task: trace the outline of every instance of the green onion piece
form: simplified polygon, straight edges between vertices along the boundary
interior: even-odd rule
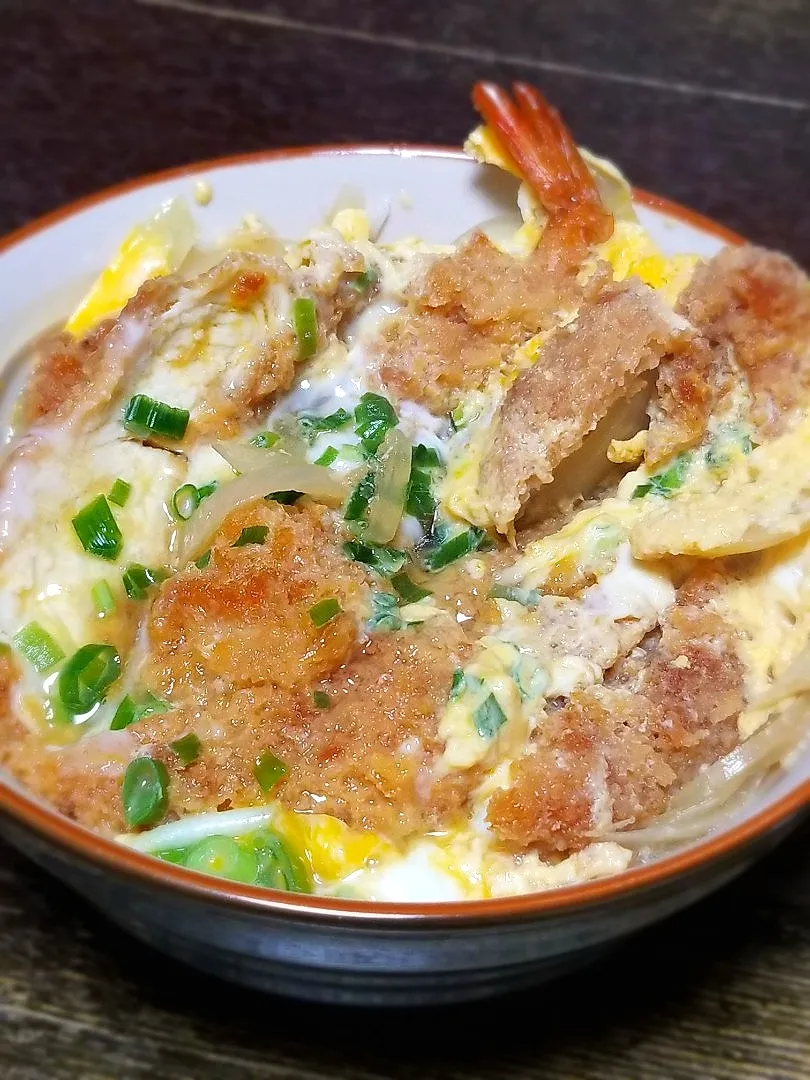
[[[121,794],[125,821],[130,828],[154,824],[164,816],[168,803],[169,775],[163,763],[148,756],[134,758],[128,766],[123,778]]]
[[[121,478],[117,478],[113,484],[108,495],[109,501],[120,507],[124,507],[131,493],[132,485]]]
[[[457,700],[462,694],[466,687],[466,680],[465,675],[462,669],[456,669],[453,674],[449,695],[449,699],[453,701]]]
[[[270,493],[265,497],[265,501],[275,501],[282,505],[292,505],[302,496],[302,492],[291,490],[286,491],[281,491]]]
[[[190,849],[184,861],[186,868],[199,872],[249,884],[254,883],[259,871],[258,861],[252,852],[243,848],[233,838],[215,835],[201,840]]]
[[[107,644],[88,644],[83,646],[67,660],[60,672],[56,683],[59,700],[69,714],[75,716],[87,713],[104,699],[109,688],[121,674],[121,660],[114,646]]]
[[[192,484],[184,484],[173,493],[171,504],[173,513],[176,520],[183,521],[189,520],[198,506],[200,501],[199,493],[197,487]]]
[[[427,447],[413,447],[411,470],[406,497],[405,511],[417,519],[425,531],[429,532],[433,525],[436,516],[437,504],[432,492],[432,481],[429,469],[418,464],[418,460],[423,456],[416,451],[427,450]]]
[[[262,791],[266,793],[272,789],[287,772],[287,766],[267,748],[255,759],[254,774]]]
[[[262,525],[255,525],[243,528],[240,534],[231,546],[234,547],[239,547],[256,544],[261,545],[266,541],[269,531],[269,527]]]
[[[65,657],[65,653],[49,633],[36,622],[31,622],[22,628],[13,636],[12,641],[14,646],[34,668],[38,672],[42,673],[51,669]]]
[[[267,830],[263,830],[253,837],[253,852],[258,861],[259,869],[256,882],[262,886],[291,892],[308,893],[312,892],[312,884],[309,873],[303,862],[292,854],[281,839]]]
[[[476,710],[473,718],[476,729],[479,735],[484,738],[491,739],[506,721],[506,715],[492,693],[483,702]]]
[[[117,558],[122,548],[123,536],[104,495],[100,495],[72,517],[72,525],[80,542],[87,553],[111,561]]]
[[[383,576],[389,576],[402,567],[406,560],[406,553],[393,547],[370,545],[357,540],[345,542],[342,549],[347,558],[367,565],[374,571]]]
[[[320,709],[325,709],[330,707],[330,699],[328,694],[324,691],[316,690],[313,694],[313,701],[315,706]]]
[[[209,549],[200,555],[194,564],[199,569],[205,569],[209,564],[211,559],[212,551],[213,550]]]
[[[169,712],[171,707],[168,702],[158,698],[148,691],[144,699],[140,704],[127,695],[122,700],[117,709],[110,726],[110,730],[120,730],[149,716]]]
[[[407,604],[410,603],[415,603],[431,595],[430,591],[421,587],[412,581],[407,574],[403,572],[394,574],[391,579],[391,583],[402,601]]]
[[[352,416],[347,410],[340,408],[334,412],[325,416],[319,416],[312,414],[302,414],[298,416],[298,421],[306,437],[312,440],[318,434],[324,432],[333,432],[339,430],[351,421]]]
[[[125,411],[123,422],[127,430],[144,438],[149,438],[155,435],[169,440],[179,440],[183,438],[187,429],[190,415],[188,410],[174,407],[143,394],[139,394],[130,399]]]
[[[300,297],[294,300],[292,311],[294,330],[298,345],[298,351],[299,359],[305,359],[312,356],[317,351],[318,337],[318,331],[315,302],[312,298]]]
[[[376,592],[371,595],[371,615],[366,625],[368,630],[395,631],[402,629],[403,623],[398,610],[397,598],[393,594],[385,592]]]
[[[147,568],[140,564],[133,563],[128,566],[122,577],[125,590],[128,597],[132,599],[144,599],[150,587],[163,581],[169,576],[167,571],[161,568],[155,569]]]
[[[375,476],[373,472],[368,472],[365,477],[361,480],[350,494],[344,510],[344,521],[360,521],[364,516],[375,489]]]
[[[380,395],[368,392],[363,394],[355,410],[355,432],[359,436],[364,452],[369,456],[375,453],[383,441],[387,432],[398,424],[398,418],[390,402]]]
[[[479,528],[471,528],[449,538],[437,546],[427,551],[425,557],[425,563],[430,571],[436,571],[445,567],[458,559],[479,549],[486,540],[486,532]]]
[[[91,594],[94,605],[99,615],[105,615],[112,614],[116,608],[116,604],[113,592],[109,584],[106,580],[100,580],[92,587]]]
[[[257,434],[250,439],[250,444],[262,448],[270,449],[276,445],[279,441],[280,436],[274,432],[270,431],[265,431]]]
[[[339,451],[333,446],[329,445],[315,461],[314,464],[327,467],[334,463],[337,459],[339,455]]]
[[[319,628],[324,626],[342,611],[339,601],[333,597],[321,600],[309,609],[309,615],[314,625]]]
[[[193,763],[199,757],[201,750],[201,742],[197,735],[192,732],[176,740],[169,743],[170,747],[179,758],[182,764],[186,766]]]
[[[364,294],[379,282],[380,275],[378,269],[373,266],[369,266],[366,270],[358,275],[348,282],[349,287],[359,294]]]
[[[435,448],[429,447],[423,444],[417,444],[412,449],[412,462],[413,466],[423,469],[429,469],[441,467],[441,460],[438,452]]]
[[[527,607],[535,607],[540,603],[541,595],[537,590],[517,587],[495,585],[491,590],[489,594],[490,598],[497,599],[502,599],[517,603]]]
[[[214,493],[218,487],[218,481],[213,481],[197,488],[197,495],[200,502]]]
[[[110,730],[116,731],[124,729],[138,720],[136,703],[129,695],[125,695],[122,699],[117,708],[110,725]]]
[[[678,455],[671,466],[667,469],[650,477],[648,481],[637,486],[631,495],[632,499],[640,498],[648,494],[652,494],[671,499],[675,492],[685,481],[691,460],[691,455],[687,453]]]

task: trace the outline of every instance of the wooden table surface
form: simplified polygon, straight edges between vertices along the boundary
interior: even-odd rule
[[[582,143],[619,161],[637,183],[690,204],[765,244],[782,247],[810,266],[810,2],[803,0],[357,0],[349,5],[317,0],[0,0],[2,36],[0,151],[0,232],[100,186],[197,158],[298,143],[382,140],[458,143],[473,122],[467,91],[477,77],[527,78],[538,83],[562,110]],[[810,830],[805,826],[767,860],[713,898],[630,941],[600,966],[559,984],[493,1003],[417,1014],[330,1010],[251,994],[193,973],[128,940],[87,905],[0,845],[0,1077],[10,1080],[314,1078],[485,1080],[490,1077],[598,1080],[796,1080],[810,1076]]]

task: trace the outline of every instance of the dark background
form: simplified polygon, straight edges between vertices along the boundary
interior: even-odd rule
[[[0,0],[0,233],[82,194],[150,170],[228,153],[321,141],[460,141],[474,121],[467,97],[473,80],[525,78],[537,83],[566,116],[581,143],[618,160],[636,183],[687,203],[760,242],[784,249],[810,266],[810,0],[356,0],[341,4],[327,0]],[[177,1078],[221,1080],[350,1077],[357,1080],[480,1080],[536,1077],[551,1080],[805,1080],[810,1073],[810,834],[806,826],[776,853],[717,896],[635,939],[600,966],[559,984],[495,1003],[415,1014],[329,1010],[253,995],[189,972],[134,943],[4,846],[0,846],[0,1077],[10,1080]]]

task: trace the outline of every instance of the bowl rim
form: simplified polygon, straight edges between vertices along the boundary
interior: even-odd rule
[[[286,893],[205,875],[163,861],[89,830],[36,798],[14,788],[0,777],[0,812],[73,856],[148,886],[195,899],[291,919],[342,924],[381,923],[415,927],[482,924],[560,915],[663,885],[682,874],[696,872],[758,838],[798,814],[810,804],[810,778],[746,820],[679,853],[663,857],[650,864],[582,884],[498,898],[444,902],[378,902]],[[309,145],[248,152],[189,163],[132,178],[69,202],[21,226],[0,239],[0,255],[66,219],[122,195],[160,182],[191,178],[212,170],[322,155],[347,156],[368,155],[441,158],[470,161],[470,156],[458,148],[439,145],[403,143],[341,143]],[[743,237],[719,223],[668,198],[633,187],[634,201],[729,244],[741,244]]]

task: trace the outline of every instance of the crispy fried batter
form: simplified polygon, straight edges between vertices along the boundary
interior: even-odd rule
[[[464,393],[482,385],[489,371],[499,369],[508,350],[554,324],[554,313],[576,305],[583,293],[590,294],[604,275],[582,287],[576,280],[582,252],[561,252],[543,245],[524,260],[499,251],[482,233],[476,233],[459,251],[433,262],[423,280],[410,290],[408,307],[385,324],[379,343],[378,375],[394,395],[420,401],[437,413],[450,411]]]
[[[198,696],[211,686],[239,688],[267,683],[290,689],[330,675],[346,660],[356,641],[355,619],[347,612],[365,588],[361,571],[340,556],[335,530],[327,523],[323,510],[312,503],[288,508],[261,500],[231,513],[216,539],[209,564],[203,571],[192,566],[163,583],[149,619],[152,674],[150,679],[160,694],[172,698],[190,691]],[[308,611],[326,596],[336,597],[344,610],[322,627],[316,627]],[[232,547],[244,527],[263,524],[269,531],[265,543]]]
[[[507,531],[533,487],[551,482],[556,466],[574,452],[616,401],[636,389],[638,376],[656,367],[663,357],[688,345],[689,335],[676,329],[654,293],[635,279],[619,283],[610,283],[590,302],[581,307],[575,324],[556,330],[535,364],[516,378],[496,416],[493,443],[481,469],[481,492],[499,532]]]
[[[702,763],[713,761],[731,749],[738,739],[736,718],[743,705],[743,670],[731,628],[705,604],[712,589],[703,581],[685,583],[656,643],[647,651],[638,650],[634,657],[635,678],[578,692],[565,707],[553,713],[538,726],[527,753],[513,768],[510,786],[494,795],[487,810],[490,823],[500,838],[519,848],[534,847],[546,854],[579,849],[608,829],[644,822],[664,809],[673,786],[688,779]]]
[[[761,440],[782,431],[796,406],[805,403],[810,395],[810,279],[789,257],[750,245],[725,249],[696,270],[677,307],[705,337],[707,346],[662,364],[659,370],[658,401],[654,404],[646,457],[653,464],[701,439],[710,416],[735,383],[752,396],[748,417]]]
[[[438,631],[376,636],[329,681],[312,684],[329,694],[331,705],[326,709],[314,707],[310,685],[298,692],[265,683],[216,694],[217,679],[208,680],[201,706],[193,701],[169,713],[150,717],[130,730],[164,762],[172,775],[171,808],[184,813],[249,803],[262,798],[253,770],[257,756],[268,748],[287,765],[288,772],[273,794],[292,809],[333,814],[353,826],[376,830],[394,839],[444,823],[457,813],[475,779],[474,774],[432,780],[432,766],[443,748],[437,738],[437,717],[446,701],[454,669],[462,663],[467,649],[460,631],[448,622]],[[194,730],[204,745],[199,760],[183,769],[167,743],[190,730]]]

